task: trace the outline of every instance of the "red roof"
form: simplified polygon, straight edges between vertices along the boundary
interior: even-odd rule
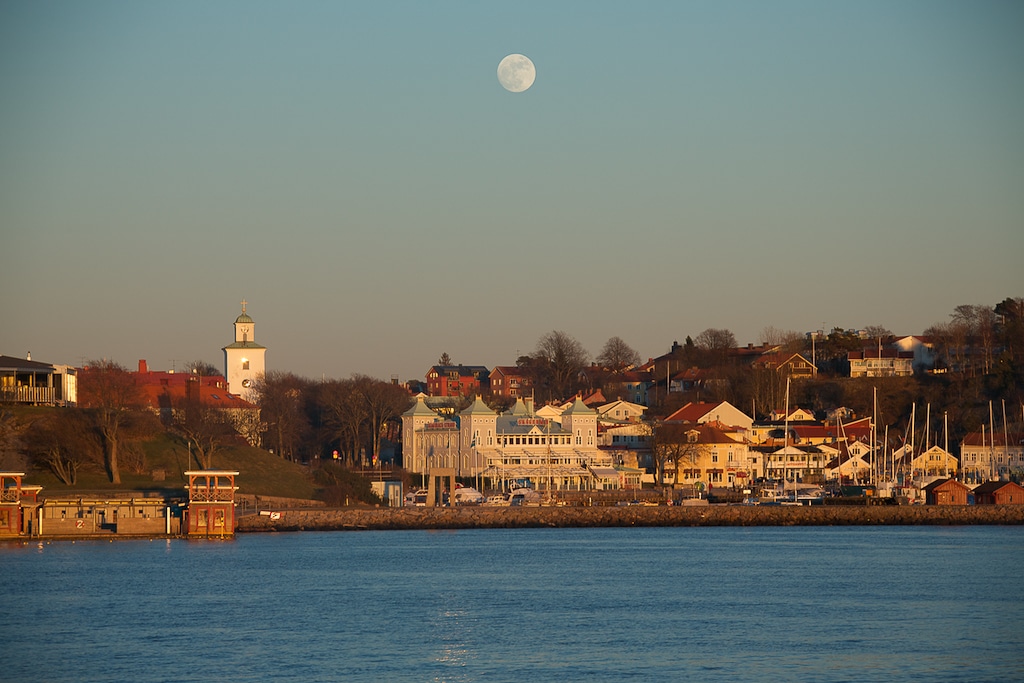
[[[169,408],[173,404],[186,400],[188,391],[195,391],[197,386],[177,385],[144,385],[139,388],[148,406],[153,409]],[[211,383],[198,386],[200,403],[212,407],[226,409],[256,409],[255,405],[236,395],[228,393],[224,388]]]
[[[720,404],[716,403],[699,402],[699,403],[690,402],[680,408],[665,419],[665,421],[674,422],[697,422],[702,418],[709,414],[712,410]]]
[[[911,351],[901,351],[894,349],[887,349],[867,348],[860,351],[852,351],[848,352],[848,360],[875,359],[913,359],[915,354]]]
[[[699,432],[698,442],[704,444],[726,443],[731,444],[737,444],[737,440],[733,438],[723,430],[713,424],[699,424],[694,426],[693,429]]]
[[[981,432],[972,432],[967,434],[962,441],[962,445],[975,446],[990,446],[1005,447],[1008,439],[1010,447],[1015,447],[1024,443],[1024,433],[1014,432],[1008,432],[1007,437],[1004,439],[1004,433],[998,429],[994,434],[986,430],[984,434]]]

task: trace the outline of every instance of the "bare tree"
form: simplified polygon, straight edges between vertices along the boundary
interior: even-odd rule
[[[735,348],[737,344],[735,336],[729,329],[722,329],[708,328],[699,334],[694,341],[697,347],[709,351],[718,351],[729,350]]]
[[[374,459],[379,457],[382,436],[388,423],[400,417],[403,412],[409,408],[411,400],[407,392],[399,386],[363,375],[353,376],[356,392],[364,405],[367,423],[366,432],[369,437],[369,455]]]
[[[354,375],[348,380],[332,380],[321,385],[317,398],[323,419],[323,424],[332,438],[337,440],[345,461],[351,465],[359,464],[364,452],[371,458],[380,454],[382,440],[390,423],[395,422],[409,406],[411,400],[408,394],[402,387],[364,375]]]
[[[366,417],[365,407],[356,393],[354,380],[330,380],[320,385],[317,395],[317,402],[322,418],[322,425],[332,440],[337,440],[339,452],[346,463],[354,465],[360,455],[362,430]]]
[[[724,365],[728,362],[729,352],[737,346],[735,335],[729,329],[722,329],[708,328],[699,334],[694,341],[697,348],[703,351],[709,365]]]
[[[259,406],[263,422],[266,426],[268,437],[265,443],[281,457],[294,460],[301,445],[310,428],[309,421],[305,408],[306,395],[309,389],[309,382],[291,373],[269,372],[254,382],[255,403]]]
[[[201,398],[199,380],[188,382],[186,395],[181,399],[173,412],[174,419],[173,428],[188,442],[190,452],[195,459],[198,466],[203,469],[212,469],[215,454],[224,444],[229,439],[237,434],[231,425],[224,410],[209,405],[203,402]]]
[[[950,323],[937,323],[924,330],[924,336],[931,338],[937,365],[948,369],[954,362],[956,353],[953,340],[954,333]]]
[[[768,326],[762,329],[759,340],[761,344],[773,347],[778,346],[788,346],[803,341],[805,335],[793,330],[782,330],[772,326]]]
[[[616,375],[640,364],[641,360],[639,353],[618,336],[613,336],[607,341],[596,359],[598,364]]]
[[[214,377],[223,375],[223,370],[212,364],[201,360],[195,360],[187,363],[186,366],[187,372],[204,377]]]
[[[993,364],[997,322],[996,314],[992,307],[981,305],[965,305],[957,306],[951,316],[951,323],[958,341],[962,340],[964,348],[964,359],[972,372],[977,370],[974,360],[979,354],[971,351],[975,349],[980,351],[983,373],[988,373]]]
[[[886,327],[879,325],[870,325],[863,329],[869,339],[884,343],[890,342],[894,337],[893,333]]]
[[[551,396],[549,398],[566,398],[575,390],[580,373],[586,368],[589,362],[589,354],[578,340],[562,331],[552,331],[542,336],[538,341],[534,357],[539,362],[546,377]]]
[[[668,462],[672,462],[674,467],[673,480],[673,486],[677,486],[679,482],[679,474],[683,464],[689,463],[692,467],[696,467],[697,462],[704,452],[706,447],[695,439],[691,439],[690,433],[697,426],[689,423],[669,422],[660,422],[654,429],[653,447],[656,461],[661,463],[661,471],[657,475],[657,481],[663,484],[665,466]]]
[[[22,438],[27,426],[23,421],[17,418],[13,412],[0,407],[0,468],[4,471],[20,471],[24,466],[24,458],[22,454]]]
[[[79,377],[79,404],[92,413],[103,441],[106,469],[111,482],[117,484],[121,483],[120,471],[118,461],[118,448],[122,429],[132,418],[132,413],[141,407],[141,395],[130,372],[122,366],[110,360],[96,360],[88,362]]]
[[[79,469],[103,460],[102,445],[96,440],[93,426],[85,413],[74,408],[34,421],[28,430],[27,441],[30,446],[31,455],[37,464],[49,470],[65,485],[72,485],[76,484]]]

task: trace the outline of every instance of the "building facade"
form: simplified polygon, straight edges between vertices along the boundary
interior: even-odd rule
[[[420,395],[413,406],[403,415],[403,463],[406,469],[425,476],[433,470],[452,467],[460,478],[478,478],[489,488],[506,489],[525,483],[540,491],[589,490],[612,485],[602,470],[612,469],[612,457],[598,448],[597,413],[579,400],[560,413],[559,421],[535,414],[531,400],[519,398],[511,410],[500,415],[486,406],[478,396],[472,405],[453,417],[442,416],[429,408],[425,396]]]
[[[479,395],[489,389],[489,377],[490,373],[485,366],[443,365],[434,365],[426,372],[427,392],[428,396],[443,397],[457,397]]]
[[[848,361],[850,365],[850,377],[896,377],[913,375],[914,369],[914,353],[910,351],[902,351],[895,349],[865,349],[861,351],[852,351],[848,353]]]
[[[1012,474],[1018,476],[1024,473],[1024,433],[1009,432],[1005,434],[999,431],[993,432],[984,430],[967,434],[960,446],[960,464],[964,477],[970,481],[980,482],[992,479],[1007,479]]]
[[[530,395],[531,381],[517,366],[497,366],[489,373],[489,387],[493,395],[509,398],[517,398]]]

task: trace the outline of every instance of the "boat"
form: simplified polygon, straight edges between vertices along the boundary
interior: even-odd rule
[[[463,486],[459,485],[456,489],[454,497],[454,501],[456,505],[478,505],[484,503],[486,499],[476,488]]]
[[[519,488],[511,491],[508,504],[512,506],[540,505],[542,498],[539,492],[529,488]]]
[[[405,494],[404,502],[404,506],[425,507],[426,503],[428,491],[426,488],[421,488]]]

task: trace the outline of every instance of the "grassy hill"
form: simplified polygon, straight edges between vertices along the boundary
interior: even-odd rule
[[[83,491],[115,491],[119,490],[148,491],[183,490],[187,482],[183,474],[187,470],[201,469],[194,459],[190,462],[188,447],[182,440],[163,431],[152,438],[139,443],[144,456],[138,466],[131,467],[131,457],[125,457],[121,469],[122,484],[113,485],[99,464],[80,469],[75,486],[65,485],[48,470],[27,463],[25,483],[43,486],[43,494],[58,495]],[[236,481],[240,493],[308,499],[317,498],[317,488],[306,469],[262,450],[245,446],[230,446],[220,450],[214,455],[213,468],[239,471]],[[14,412],[22,423],[53,409],[24,409],[14,408]]]

